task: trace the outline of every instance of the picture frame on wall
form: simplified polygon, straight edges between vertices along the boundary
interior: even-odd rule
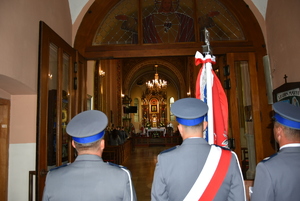
[[[157,105],[151,105],[151,112],[157,112]]]

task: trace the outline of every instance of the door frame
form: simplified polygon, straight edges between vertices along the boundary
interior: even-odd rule
[[[85,58],[83,57],[73,48],[48,26],[48,25],[41,21],[40,24],[40,38],[39,61],[38,89],[37,120],[36,160],[36,200],[42,200],[44,187],[48,170],[48,130],[49,125],[48,124],[49,91],[48,87],[49,83],[48,79],[49,69],[50,44],[55,44],[57,47],[57,83],[56,104],[55,119],[57,119],[56,124],[56,145],[56,162],[55,166],[59,166],[62,165],[62,114],[62,85],[63,64],[64,66],[63,57],[64,53],[69,55],[68,67],[69,66],[68,72],[69,100],[68,98],[69,103],[66,114],[64,110],[64,116],[68,116],[66,122],[69,122],[73,116],[86,109],[86,71],[87,63]],[[73,162],[75,158],[75,151],[71,144],[70,136],[68,136],[68,162]]]
[[[270,134],[271,129],[267,127],[271,120],[268,115],[271,110],[269,106],[266,101],[267,97],[262,95],[262,91],[266,91],[266,87],[261,85],[262,82],[261,79],[263,76],[259,74],[258,64],[257,55],[253,52],[247,52],[245,53],[227,53],[227,65],[231,67],[230,74],[230,78],[231,88],[228,94],[230,97],[229,103],[231,126],[232,136],[235,140],[236,152],[241,165],[241,157],[240,130],[238,118],[239,117],[238,110],[238,103],[236,98],[237,94],[237,88],[235,80],[236,75],[233,68],[235,61],[248,61],[249,69],[249,75],[251,90],[250,89],[251,96],[252,110],[251,110],[253,122],[254,130],[255,153],[256,159],[256,164],[269,154],[270,151],[273,150],[272,146],[270,142],[266,140]]]
[[[0,99],[0,154],[1,152],[0,162],[1,166],[0,167],[0,175],[1,179],[0,186],[0,200],[7,200],[8,196],[8,175],[9,155],[9,131],[10,111],[10,100],[4,99]]]

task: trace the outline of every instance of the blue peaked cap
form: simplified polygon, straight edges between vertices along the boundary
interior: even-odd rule
[[[176,117],[177,122],[183,125],[189,126],[193,126],[198,124],[204,121],[204,117],[207,113],[208,109],[208,105],[199,99],[193,98],[182,98],[184,99],[180,99],[173,103],[171,107],[171,111]]]
[[[275,117],[276,122],[277,122],[287,127],[294,129],[300,130],[300,107],[296,106],[286,102],[280,101],[282,102],[277,102],[273,104],[273,108],[275,112],[274,119]]]
[[[72,137],[75,142],[83,144],[94,142],[102,138],[104,138],[103,137],[105,133],[105,129],[108,123],[108,121],[107,117],[103,112],[96,110],[87,110],[89,111],[85,111],[78,114],[69,122],[67,126],[66,131]]]

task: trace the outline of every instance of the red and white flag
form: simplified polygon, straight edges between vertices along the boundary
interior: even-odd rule
[[[200,99],[207,103],[209,109],[207,115],[208,127],[207,132],[205,137],[209,144],[214,144],[225,147],[228,147],[228,103],[226,95],[222,86],[218,78],[214,72],[211,65],[215,63],[215,57],[208,54],[204,57],[201,53],[197,51],[195,57],[195,65],[203,64],[199,71],[196,83],[196,98]]]

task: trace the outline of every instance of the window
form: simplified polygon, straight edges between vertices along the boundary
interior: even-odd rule
[[[175,121],[175,116],[172,114],[171,109],[172,105],[174,102],[174,97],[171,97],[170,100],[170,121]]]
[[[208,29],[212,41],[241,40],[245,40],[244,35],[236,18],[222,3],[217,0],[199,0],[196,7],[194,0],[163,0],[159,1],[149,0],[123,0],[118,3],[109,11],[100,25],[94,37],[93,46],[102,45],[135,44],[139,44],[139,38],[141,38],[140,43],[149,44],[171,43],[192,42],[200,42],[195,40],[199,37],[201,41],[204,41],[203,32],[204,28]],[[144,35],[141,36],[141,30]],[[200,36],[196,38],[196,34]]]

